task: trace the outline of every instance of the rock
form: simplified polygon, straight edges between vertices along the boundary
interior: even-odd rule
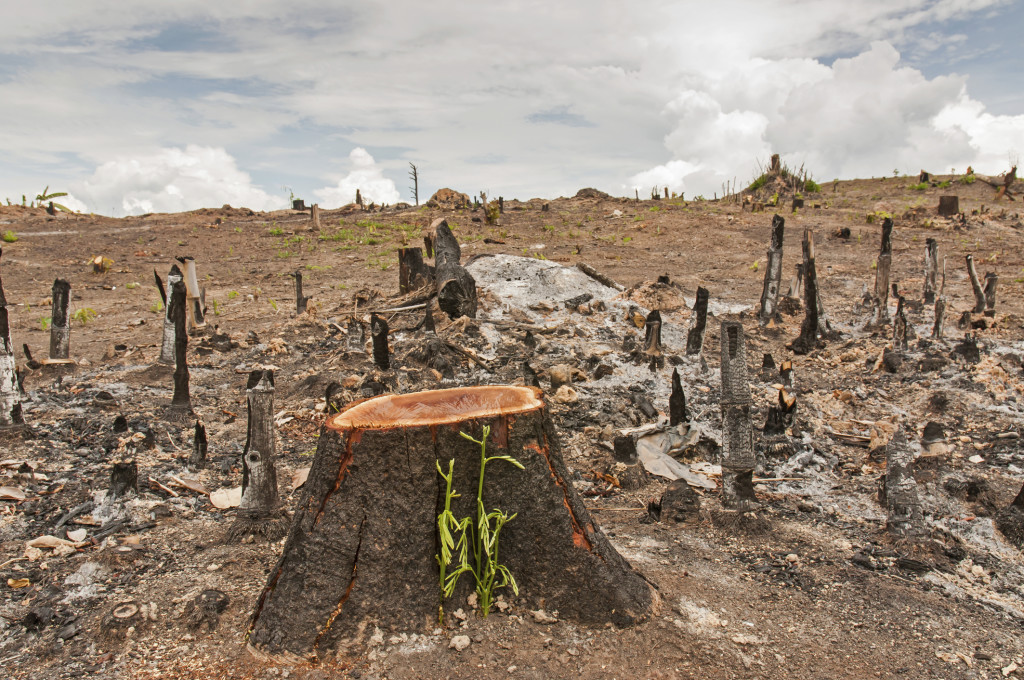
[[[589,198],[606,199],[610,198],[610,195],[594,188],[582,188],[576,193],[575,198]]]
[[[539,610],[531,610],[530,613],[535,622],[541,624],[552,624],[556,623],[558,619],[554,616],[541,609]]]
[[[614,373],[614,368],[607,364],[602,363],[598,365],[594,371],[594,379],[598,380]]]
[[[436,208],[447,210],[453,210],[463,208],[469,208],[471,205],[468,195],[453,190],[449,188],[442,188],[433,194],[433,196],[426,202],[427,207]]]
[[[454,649],[459,652],[463,651],[471,645],[471,638],[467,635],[457,635],[452,638],[449,645],[449,649]]]
[[[561,385],[551,399],[557,402],[565,404],[574,403],[579,400],[579,395],[570,385]]]

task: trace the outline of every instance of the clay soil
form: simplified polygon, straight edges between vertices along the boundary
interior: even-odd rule
[[[1024,480],[1021,442],[1024,262],[1020,202],[995,202],[991,186],[957,182],[948,187],[911,188],[915,177],[828,183],[794,214],[785,196],[778,210],[786,219],[784,292],[798,256],[803,228],[815,230],[822,301],[842,337],[805,357],[784,348],[799,332],[799,309],[774,328],[760,329],[753,313],[761,292],[772,210],[753,213],[738,200],[571,198],[506,202],[500,225],[486,225],[483,211],[424,208],[324,211],[319,233],[303,212],[256,213],[233,207],[118,219],[0,206],[0,233],[7,232],[0,267],[20,366],[25,343],[39,360],[47,354],[50,287],[57,276],[72,282],[72,368],[25,368],[27,432],[4,434],[0,485],[20,489],[27,499],[0,502],[0,675],[12,678],[800,678],[985,678],[1024,673],[1024,560],[993,526],[993,516],[1012,501]],[[723,317],[744,322],[757,427],[761,427],[777,378],[757,373],[763,353],[794,361],[797,424],[823,465],[785,468],[807,483],[761,482],[758,511],[737,515],[721,511],[715,491],[704,495],[701,511],[681,524],[650,521],[646,507],[668,484],[657,478],[628,493],[608,481],[610,430],[649,421],[631,407],[628,389],[602,391],[586,358],[558,352],[576,333],[569,323],[544,336],[548,351],[529,358],[547,391],[546,368],[561,362],[579,367],[578,400],[549,401],[578,490],[615,547],[658,588],[660,604],[648,621],[632,628],[588,627],[554,616],[555,623],[515,606],[482,620],[471,611],[442,630],[378,630],[367,648],[317,661],[258,658],[243,640],[254,605],[283,544],[224,541],[234,515],[171,479],[195,478],[209,491],[240,485],[247,372],[257,365],[275,367],[279,477],[285,510],[302,497],[291,477],[311,462],[328,382],[342,382],[349,400],[364,396],[374,372],[367,353],[345,349],[348,318],[394,306],[398,294],[397,247],[421,244],[421,231],[436,217],[446,217],[463,247],[463,258],[499,253],[546,259],[568,266],[583,261],[626,286],[640,308],[692,296],[700,284],[727,310],[708,322],[707,371],[690,370],[683,384],[692,407],[709,427],[717,423],[718,324]],[[917,343],[895,374],[877,366],[892,331],[866,329],[861,297],[872,286],[883,212],[895,218],[892,278],[913,302],[921,298],[925,238],[935,238],[946,264],[947,340],[925,347]],[[885,464],[876,452],[829,435],[843,423],[865,436],[886,434],[879,422],[902,424],[914,447],[929,420],[944,426],[948,451],[919,481],[929,525],[929,550],[912,554],[890,536],[876,494]],[[155,366],[164,322],[152,271],[164,276],[178,255],[194,255],[206,293],[209,328],[190,339],[192,404],[209,429],[209,462],[199,470],[187,470],[193,422],[166,418],[172,388],[171,371]],[[453,382],[400,357],[416,342],[419,311],[389,314],[400,391],[468,384],[521,382],[524,331],[506,328],[489,373],[459,355]],[[58,530],[54,525],[71,509],[93,499],[101,506],[112,462],[135,451],[141,494],[125,502],[127,521],[108,537],[70,550],[25,550],[28,540],[71,530],[102,531],[104,520],[85,511]],[[963,335],[955,321],[974,303],[963,263],[973,253],[979,272],[999,273],[997,314],[978,331],[983,360],[973,365],[949,356]],[[223,592],[228,603],[215,625],[198,626],[189,603],[206,588]],[[439,330],[458,345],[486,354],[485,319]],[[665,414],[671,361],[638,387]],[[114,607],[131,602],[145,612],[128,631],[110,624]],[[300,269],[312,311],[296,317],[291,273]],[[937,217],[938,196],[958,194],[965,220]],[[150,448],[111,430],[117,415],[126,415],[131,431],[153,433]],[[618,318],[614,348],[643,331]],[[663,313],[666,325],[685,326],[690,310],[682,305]],[[930,328],[931,308],[910,309],[918,330]],[[976,493],[958,496],[945,481],[972,480]],[[481,317],[501,307],[501,300],[482,292]],[[89,261],[97,255],[113,260],[108,272],[95,274]],[[448,648],[452,637],[465,633],[472,643],[461,652]],[[563,302],[539,299],[531,321]],[[940,367],[922,368],[923,356],[946,358]]]

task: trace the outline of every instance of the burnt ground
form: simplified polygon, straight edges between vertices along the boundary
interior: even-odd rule
[[[1024,664],[1024,560],[992,523],[1024,482],[1019,434],[1024,396],[1024,263],[1019,202],[995,202],[992,188],[980,182],[914,190],[911,177],[829,183],[794,214],[786,207],[784,289],[798,259],[802,229],[814,228],[823,304],[841,336],[805,357],[784,349],[798,333],[802,312],[796,308],[775,328],[760,329],[753,314],[762,286],[771,212],[751,212],[739,202],[584,198],[506,202],[500,226],[476,221],[483,211],[422,209],[324,212],[319,234],[299,212],[256,213],[232,208],[116,219],[0,206],[0,233],[10,231],[0,264],[19,364],[26,343],[38,359],[47,353],[50,286],[58,275],[73,285],[72,367],[26,368],[26,432],[4,433],[0,514],[0,661],[7,677],[173,678],[672,677],[744,678],[1003,677]],[[315,662],[260,658],[247,651],[243,637],[254,605],[282,544],[224,542],[234,511],[215,508],[205,492],[239,486],[247,372],[257,365],[276,367],[279,480],[286,509],[302,496],[291,476],[310,465],[328,381],[342,382],[348,400],[364,396],[376,377],[366,351],[347,347],[348,319],[399,305],[396,247],[419,244],[423,228],[442,215],[463,245],[463,255],[508,254],[570,266],[582,260],[628,287],[616,304],[567,312],[555,296],[517,307],[498,290],[482,291],[481,319],[439,328],[441,335],[484,358],[490,371],[453,353],[454,378],[445,380],[405,355],[418,346],[420,311],[389,313],[397,369],[390,375],[402,392],[463,384],[521,382],[520,363],[527,357],[548,389],[548,368],[563,363],[579,369],[573,391],[549,400],[575,485],[618,550],[659,587],[661,604],[649,621],[629,629],[540,622],[513,602],[510,609],[435,630],[376,630],[363,651]],[[685,459],[714,458],[718,410],[718,323],[724,318],[745,323],[756,428],[763,423],[779,377],[758,372],[762,353],[793,360],[797,414],[784,455],[762,455],[759,508],[748,515],[723,512],[713,491],[682,523],[650,522],[646,506],[668,483],[655,477],[637,491],[620,489],[609,449],[613,430],[651,422],[630,395],[643,394],[665,415],[671,369],[678,366],[693,414],[713,443]],[[157,364],[163,319],[152,271],[164,276],[177,255],[194,255],[207,296],[208,328],[190,339],[192,404],[210,432],[209,461],[189,471],[193,421],[170,419],[171,371]],[[917,473],[927,532],[917,547],[892,539],[876,494],[885,469],[884,443],[899,425],[916,453],[926,421],[941,424],[947,440]],[[865,329],[864,288],[872,286],[883,215],[894,217],[892,278],[911,302],[908,316],[919,337],[894,373],[879,365],[891,331]],[[966,253],[999,277],[997,312],[977,330],[981,361],[968,363],[951,352],[964,335],[955,322],[974,303],[963,263]],[[947,263],[947,340],[928,343],[932,309],[919,305],[926,238],[935,238]],[[643,335],[623,309],[662,309],[668,363],[651,373],[627,347]],[[710,289],[712,307],[704,353],[707,367],[682,355],[689,300],[699,284]],[[112,461],[136,457],[141,493],[115,502],[105,498]],[[228,599],[220,616],[199,617],[192,600],[212,588]],[[301,270],[312,311],[295,317],[292,271]],[[26,547],[41,535],[66,539],[66,530],[86,532],[74,547]],[[957,193],[964,220],[937,217],[938,195]],[[448,646],[453,635],[468,634],[473,644],[459,653]],[[108,272],[95,274],[89,262],[98,255],[114,261]],[[537,348],[524,344],[525,326],[539,327]],[[113,432],[117,415],[126,416],[130,432]],[[82,510],[58,529],[59,521],[75,508]],[[614,371],[597,379],[601,363]]]

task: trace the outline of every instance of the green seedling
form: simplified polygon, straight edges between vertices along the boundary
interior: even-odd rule
[[[97,314],[92,308],[80,308],[70,315],[71,320],[76,321],[84,325],[96,318]]]

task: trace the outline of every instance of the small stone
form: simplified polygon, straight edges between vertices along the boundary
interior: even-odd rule
[[[566,384],[562,384],[557,390],[553,397],[552,397],[555,402],[566,404],[575,403],[579,400],[579,396],[576,390]]]
[[[974,455],[968,458],[968,460],[972,463],[978,464],[984,462],[984,458],[982,456],[978,455]]]
[[[786,555],[786,561],[792,564],[796,564],[799,560],[799,556],[795,553],[791,553]]]
[[[971,575],[977,578],[981,578],[985,576],[985,572],[984,568],[979,565],[974,565],[971,569]]]
[[[471,645],[471,641],[468,635],[457,635],[452,638],[449,645],[449,649],[454,649],[459,652],[463,651]]]
[[[542,609],[540,610],[531,610],[530,613],[535,622],[541,624],[552,624],[557,622],[557,618],[549,614]]]
[[[220,569],[222,565],[214,563],[207,566],[207,570],[211,572],[212,572],[216,571]]]

